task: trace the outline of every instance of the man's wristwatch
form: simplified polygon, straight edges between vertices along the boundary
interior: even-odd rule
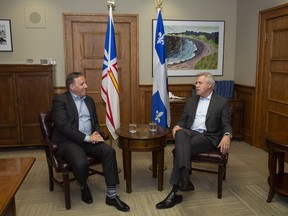
[[[232,134],[231,134],[228,132],[227,132],[223,135],[230,137],[228,138],[232,139]]]

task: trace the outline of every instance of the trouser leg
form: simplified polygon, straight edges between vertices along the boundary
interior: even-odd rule
[[[87,180],[89,173],[89,167],[88,162],[86,158],[86,154],[84,150],[79,145],[72,143],[70,143],[69,146],[65,147],[65,148],[62,153],[62,156],[65,161],[71,166],[73,173],[76,179],[81,185],[82,187],[86,187],[87,185]]]
[[[187,173],[191,168],[191,155],[197,154],[203,152],[211,150],[215,148],[208,138],[198,132],[186,129],[182,129],[182,130],[177,131],[175,139],[175,160],[170,179],[170,183],[175,185],[179,185],[181,179],[185,178]]]
[[[104,142],[100,142],[96,144],[92,144],[88,143],[85,147],[86,154],[97,157],[101,161],[106,184],[107,186],[111,186],[119,184],[118,167],[117,168],[116,154],[115,150],[112,146],[107,144]]]

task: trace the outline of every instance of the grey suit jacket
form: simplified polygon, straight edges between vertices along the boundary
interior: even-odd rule
[[[77,108],[70,92],[68,92],[58,95],[53,98],[52,107],[52,117],[54,122],[55,128],[52,137],[52,141],[59,145],[65,145],[71,142],[77,143],[79,144],[83,143],[84,137],[85,139],[85,134],[79,131],[79,121]],[[91,126],[92,132],[96,131],[100,132],[100,129],[94,101],[91,97],[87,96],[84,100],[86,104],[90,114],[91,120]]]
[[[230,110],[227,103],[227,99],[221,96],[214,92],[213,92],[210,103],[208,109],[205,123],[207,130],[203,134],[208,137],[215,146],[217,146],[226,131],[232,134],[231,117]],[[200,96],[196,95],[192,95],[187,101],[183,112],[177,124],[179,126],[188,129],[190,129],[194,121],[199,100]]]

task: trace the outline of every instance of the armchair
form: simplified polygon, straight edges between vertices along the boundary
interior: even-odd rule
[[[65,206],[67,210],[71,208],[70,191],[70,181],[75,180],[75,178],[69,178],[69,173],[72,171],[70,166],[65,160],[57,158],[56,155],[58,148],[56,144],[51,141],[51,139],[54,129],[54,125],[52,120],[52,116],[50,111],[46,111],[38,113],[38,118],[40,125],[42,136],[42,140],[41,140],[45,147],[45,152],[48,166],[49,182],[49,190],[52,191],[54,190],[54,182],[59,184],[64,187]],[[94,166],[92,165],[100,164],[100,162],[97,158],[90,156],[86,156],[90,166]],[[90,168],[90,175],[97,174],[103,175],[104,174],[100,171]],[[59,180],[54,177],[54,171],[62,174],[62,178],[63,179]],[[106,133],[101,133],[101,134],[105,141],[109,139],[109,135],[105,134]]]

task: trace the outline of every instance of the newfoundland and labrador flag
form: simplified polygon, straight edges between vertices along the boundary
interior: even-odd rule
[[[112,13],[112,9],[110,6],[109,11],[109,15],[106,33],[105,45],[104,50],[104,58],[102,72],[102,76],[101,95],[106,104],[106,124],[109,131],[114,139],[117,139],[118,137],[114,131],[120,127],[120,110],[119,97],[118,74],[116,48],[114,30],[114,26]]]
[[[153,61],[153,72],[154,76],[153,81],[152,107],[152,121],[157,123],[157,125],[167,128],[170,127],[170,108],[168,92],[168,80],[166,64],[165,60],[166,58],[166,44],[164,28],[161,12],[161,10],[158,10],[158,17],[157,21],[155,34],[154,38]]]

